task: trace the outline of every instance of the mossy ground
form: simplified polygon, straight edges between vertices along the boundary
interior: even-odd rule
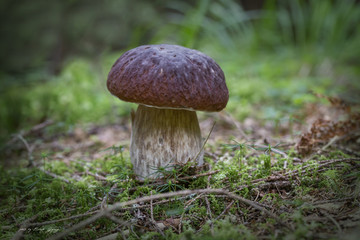
[[[321,239],[325,238],[340,239],[352,239],[351,234],[358,236],[358,232],[353,232],[360,227],[359,209],[360,175],[359,168],[360,160],[358,156],[346,153],[332,146],[307,158],[296,155],[294,143],[282,141],[279,146],[257,142],[238,141],[237,129],[220,116],[201,116],[203,135],[210,132],[209,122],[218,121],[205,146],[205,156],[206,164],[201,168],[197,167],[191,162],[183,166],[175,166],[175,170],[166,167],[158,170],[166,177],[161,181],[138,181],[134,180],[128,151],[130,128],[126,122],[121,126],[79,126],[67,134],[53,135],[43,130],[26,137],[26,142],[30,147],[36,145],[35,151],[30,152],[24,148],[24,142],[18,139],[8,150],[9,158],[16,167],[2,165],[1,170],[1,235],[3,239],[11,238],[20,229],[24,229],[23,236],[27,239],[44,239],[63,231],[98,212],[104,207],[119,202],[124,202],[146,196],[187,189],[225,189],[254,202],[273,213],[281,219],[282,224],[258,210],[241,202],[222,195],[202,194],[176,197],[131,205],[112,214],[123,223],[115,222],[107,218],[101,218],[77,231],[69,233],[67,239],[94,239],[109,235],[118,239],[293,239]],[[121,142],[124,144],[107,147],[112,142]],[[32,166],[28,166],[30,153],[34,162]],[[269,138],[265,141],[273,142],[277,139]],[[39,145],[35,144],[39,139],[43,139]],[[29,226],[23,223],[30,219]],[[123,133],[118,135],[117,129]],[[103,137],[105,131],[107,138]]]
[[[159,14],[148,0],[142,9],[144,13],[153,8],[153,15],[141,14],[148,19],[158,19],[151,24],[147,21],[137,21],[139,16],[125,7],[114,8],[110,0],[111,10],[121,17],[128,16],[121,24],[136,23],[140,25],[133,35],[130,31],[117,31],[130,39],[124,43],[116,39],[122,50],[142,44],[174,43],[202,51],[216,60],[224,71],[231,96],[226,110],[217,114],[209,113],[198,113],[204,139],[216,121],[215,126],[205,147],[205,166],[199,169],[190,163],[172,170],[168,168],[159,169],[166,178],[158,182],[135,182],[128,152],[130,135],[129,116],[134,105],[115,99],[106,89],[106,76],[113,63],[123,52],[108,52],[116,46],[108,46],[98,55],[85,59],[79,56],[67,57],[57,75],[47,73],[44,63],[37,72],[31,68],[19,75],[0,71],[1,94],[0,103],[0,239],[45,239],[68,230],[67,239],[95,239],[103,237],[122,239],[360,239],[360,205],[359,92],[360,8],[356,1],[269,1],[260,12],[244,12],[237,1],[174,1],[166,3]],[[254,207],[227,195],[197,194],[141,202],[122,208],[75,231],[68,231],[72,227],[100,212],[102,208],[142,197],[183,190],[207,189],[208,188],[227,190],[252,202]],[[17,57],[5,56],[6,62],[18,65],[27,54],[20,50]],[[26,33],[24,39],[9,38],[12,44],[14,40],[38,55],[41,51],[29,47]],[[24,24],[25,32],[33,32],[38,46],[38,31]],[[101,31],[107,40],[112,29],[96,28],[90,29]],[[80,33],[77,43],[87,48]],[[30,11],[32,23],[41,21]],[[67,30],[61,21],[60,27],[47,29]],[[135,6],[131,0],[118,2]],[[58,8],[66,15],[71,16],[64,8]],[[74,29],[70,28],[68,36],[73,36]],[[102,13],[95,4],[94,12]],[[31,2],[30,10],[37,5]],[[44,62],[49,58],[43,53]],[[37,57],[29,62],[38,62]],[[38,11],[51,13],[47,9]],[[4,45],[7,51],[12,48]]]

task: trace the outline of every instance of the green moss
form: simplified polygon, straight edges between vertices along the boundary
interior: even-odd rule
[[[63,161],[52,161],[50,162],[45,162],[45,170],[48,170],[58,175],[64,175],[64,173],[67,173],[68,175],[72,173],[72,169],[67,166]]]

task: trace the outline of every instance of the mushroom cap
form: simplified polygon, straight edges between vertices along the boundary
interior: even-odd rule
[[[137,47],[126,52],[116,61],[109,73],[107,83],[108,90],[114,95],[125,101],[161,108],[177,108],[189,110],[212,111],[219,111],[226,107],[229,96],[224,74],[218,64],[211,58],[199,51],[175,45],[160,44],[162,45],[146,45]]]

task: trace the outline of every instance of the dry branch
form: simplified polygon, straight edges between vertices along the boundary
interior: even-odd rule
[[[153,200],[164,198],[168,198],[187,195],[196,194],[219,194],[226,195],[230,198],[240,201],[262,212],[275,219],[278,223],[282,223],[280,219],[275,215],[269,211],[250,200],[241,197],[237,195],[226,190],[220,189],[199,189],[195,190],[185,190],[174,192],[164,193],[135,199],[130,201],[124,202],[119,202],[101,211],[95,215],[79,223],[64,231],[49,238],[50,240],[61,239],[63,238],[72,232],[76,231],[88,225],[101,218],[106,216],[113,211],[120,209],[125,206],[139,203],[140,202],[147,202]]]
[[[26,131],[21,131],[17,134],[16,134],[5,144],[4,148],[15,143],[18,138],[19,140],[18,136],[21,135],[23,137],[25,137],[41,130],[55,123],[54,122],[53,120],[47,120],[37,125],[33,126],[30,130]]]

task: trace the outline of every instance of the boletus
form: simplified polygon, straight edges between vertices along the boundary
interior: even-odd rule
[[[107,81],[107,87],[110,93],[122,100],[139,104],[136,112],[132,117],[132,128],[130,150],[130,156],[136,176],[141,179],[160,177],[156,174],[160,167],[173,166],[177,164],[183,164],[193,159],[200,165],[203,163],[202,140],[197,116],[195,111],[219,111],[226,107],[229,96],[223,72],[217,63],[211,58],[199,51],[175,45],[160,44],[162,45],[146,45],[137,47],[126,52],[116,61],[109,73]]]

